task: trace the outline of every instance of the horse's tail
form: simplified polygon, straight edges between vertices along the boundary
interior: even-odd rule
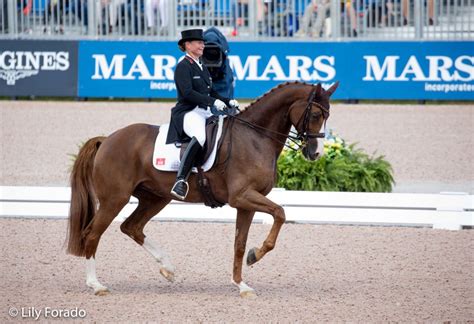
[[[90,223],[95,214],[96,206],[96,200],[92,180],[92,172],[94,164],[94,160],[97,152],[100,146],[106,137],[100,137],[90,138],[81,148],[74,163],[70,178],[71,186],[71,199],[68,226],[68,231],[66,240],[68,243],[67,248],[67,252],[73,255],[80,256],[85,256],[85,252],[84,231]]]

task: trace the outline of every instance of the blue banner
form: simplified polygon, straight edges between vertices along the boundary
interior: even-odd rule
[[[474,58],[473,54],[474,42],[454,42],[255,42],[231,42],[229,60],[234,73],[236,97],[253,99],[261,95],[280,83],[291,81],[301,81],[311,83],[321,83],[326,87],[339,80],[341,84],[334,96],[335,99],[365,99],[474,100]],[[115,42],[81,41],[79,47],[79,72],[78,95],[84,97],[176,98],[176,91],[173,79],[174,68],[183,54],[177,47],[176,42]]]

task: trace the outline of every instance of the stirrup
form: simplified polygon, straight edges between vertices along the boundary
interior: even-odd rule
[[[180,179],[176,181],[172,188],[170,193],[175,197],[181,200],[185,200],[189,190],[188,182],[182,179]],[[179,188],[180,185],[184,185],[185,187],[186,188],[184,194],[182,191],[184,190],[179,190],[183,188]]]

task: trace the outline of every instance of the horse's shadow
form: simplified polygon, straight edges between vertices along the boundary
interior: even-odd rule
[[[177,279],[177,282],[171,283],[164,280],[157,273],[157,278],[151,281],[127,280],[115,281],[109,285],[112,294],[129,295],[141,294],[150,295],[166,295],[177,296],[182,295],[186,296],[193,295],[203,295],[225,297],[225,296],[235,298],[235,291],[237,288],[229,281],[228,283],[220,281],[198,280],[183,280]],[[297,296],[320,294],[323,289],[322,285],[317,282],[302,282],[295,282],[272,283],[262,282],[252,282],[253,287],[261,296],[286,297],[290,294]]]
[[[121,281],[111,283],[109,287],[112,294],[122,294],[129,295],[138,294],[161,295],[183,295],[202,294],[220,296],[228,294],[227,295],[235,297],[235,287],[230,282],[227,284],[216,282],[191,280],[193,281],[184,280],[180,281],[178,278],[177,282],[171,283],[167,282],[160,277],[155,280],[146,282],[142,281],[123,280]]]

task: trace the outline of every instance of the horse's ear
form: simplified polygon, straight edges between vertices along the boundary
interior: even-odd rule
[[[337,89],[339,85],[339,81],[338,81],[334,83],[326,92],[329,96],[330,97],[335,91]]]
[[[322,88],[321,83],[318,83],[316,86],[316,95],[319,96],[320,96],[322,92]]]

